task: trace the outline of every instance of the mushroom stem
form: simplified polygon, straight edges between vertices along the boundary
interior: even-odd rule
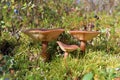
[[[80,47],[81,50],[84,54],[86,46],[86,41],[81,40]]]
[[[64,59],[66,59],[68,55],[68,52],[65,51],[64,54]]]
[[[41,56],[45,62],[46,61],[49,59],[49,56],[47,52],[48,42],[46,41],[42,41],[42,51]]]

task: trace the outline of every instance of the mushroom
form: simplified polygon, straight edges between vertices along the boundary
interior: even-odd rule
[[[14,75],[15,74],[15,70],[12,68],[10,68],[9,71],[11,75]]]
[[[120,80],[120,77],[117,77],[112,80]]]
[[[47,52],[48,42],[52,41],[58,38],[58,36],[65,30],[63,29],[27,29],[29,30],[25,30],[24,33],[36,41],[41,41],[42,43],[42,51],[41,56],[45,62],[46,61],[49,59],[49,54]]]
[[[66,59],[68,55],[68,52],[71,52],[79,48],[77,45],[68,45],[63,43],[59,41],[57,41],[57,43],[61,49],[63,52],[64,50],[64,59]]]
[[[70,34],[75,38],[76,38],[81,41],[80,46],[81,51],[84,52],[85,52],[85,51],[87,40],[90,40],[97,36],[100,32],[94,31],[69,31]]]

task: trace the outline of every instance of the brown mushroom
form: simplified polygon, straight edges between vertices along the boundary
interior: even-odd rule
[[[14,75],[15,74],[15,70],[12,68],[10,68],[9,71],[11,75]]]
[[[120,77],[116,77],[118,78],[114,78],[113,80],[120,80]]]
[[[75,38],[76,38],[81,41],[80,48],[82,51],[83,52],[85,52],[86,44],[87,41],[92,39],[97,36],[100,32],[94,31],[69,31],[70,34]]]
[[[63,29],[27,29],[29,30],[25,30],[24,33],[28,35],[30,37],[36,41],[41,41],[42,43],[42,51],[41,56],[45,62],[46,61],[49,59],[49,53],[48,55],[47,50],[48,42],[52,41],[58,38],[58,36],[65,30]]]
[[[61,49],[63,52],[64,50],[64,59],[66,59],[68,55],[68,52],[71,52],[79,48],[77,45],[68,45],[63,43],[59,41],[57,41],[57,43]]]

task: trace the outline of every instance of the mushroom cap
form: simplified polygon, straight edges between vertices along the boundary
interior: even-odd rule
[[[65,52],[71,52],[79,48],[77,45],[68,45],[63,43],[59,41],[57,41],[57,43],[61,49]]]
[[[81,40],[85,41],[90,40],[97,36],[100,32],[94,31],[69,31],[69,32],[71,35],[79,40]]]
[[[60,34],[65,30],[63,29],[29,29],[22,32],[24,33],[33,39],[39,41],[51,41],[57,39]]]

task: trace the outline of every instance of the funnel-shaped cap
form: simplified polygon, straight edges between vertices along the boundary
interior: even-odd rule
[[[70,52],[75,50],[79,48],[77,45],[68,45],[63,43],[59,41],[57,41],[57,43],[61,49],[65,52]]]
[[[60,34],[65,30],[63,29],[27,29],[29,30],[25,30],[24,33],[35,40],[40,41],[51,41],[57,39]]]
[[[81,40],[85,41],[90,40],[97,36],[100,32],[94,31],[70,31],[70,33],[71,35],[79,40]]]

